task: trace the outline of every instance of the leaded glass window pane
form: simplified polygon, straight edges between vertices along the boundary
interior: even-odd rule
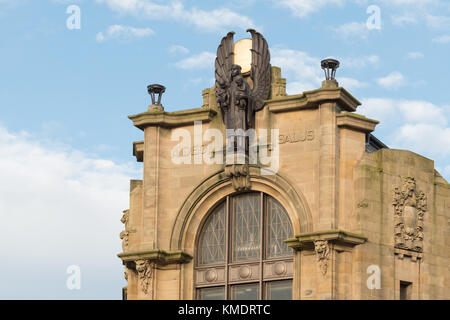
[[[266,284],[266,288],[267,292],[266,297],[267,300],[292,300],[292,280],[287,280],[283,281],[277,281],[267,282]]]
[[[292,255],[292,251],[284,241],[285,240],[292,237],[292,228],[291,223],[288,216],[286,212],[278,201],[271,197],[267,197],[267,226],[268,232],[267,237],[266,258],[273,258],[287,256]]]
[[[203,229],[203,233],[200,241],[200,245],[199,264],[204,264],[225,263],[225,231],[226,207],[224,202],[212,212],[205,225]]]
[[[256,284],[235,285],[231,287],[231,292],[233,301],[234,300],[257,300],[259,295],[259,288],[258,283],[254,283]]]
[[[261,195],[257,193],[249,193],[245,194],[239,195],[233,199],[233,209],[234,214],[233,219],[233,261],[240,261],[255,260],[259,259],[260,243],[260,223],[261,207],[260,203]]]
[[[224,287],[215,287],[211,288],[207,288],[201,289],[199,291],[199,299],[202,300],[224,300],[224,291],[225,293]]]

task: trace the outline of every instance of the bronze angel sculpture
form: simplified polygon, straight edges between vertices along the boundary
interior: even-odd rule
[[[227,129],[237,130],[241,129],[244,131],[254,127],[254,113],[262,109],[266,105],[264,101],[269,98],[270,90],[271,73],[270,54],[266,40],[260,33],[252,29],[248,29],[252,36],[252,56],[250,76],[253,83],[253,89],[244,78],[241,72],[241,66],[234,64],[234,32],[229,32],[222,40],[217,50],[217,56],[215,61],[216,97],[218,105],[221,111],[224,123]]]

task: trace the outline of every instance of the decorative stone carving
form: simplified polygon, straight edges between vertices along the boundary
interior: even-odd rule
[[[414,178],[410,177],[406,177],[403,181],[402,190],[395,188],[393,197],[394,215],[395,249],[396,248],[418,252],[423,252],[423,220],[424,214],[427,210],[427,198],[423,191],[416,191],[416,183]]]
[[[152,295],[152,291],[153,275],[154,264],[152,263],[148,260],[136,260],[136,271],[138,274],[138,276],[140,287],[145,294],[149,294]],[[150,292],[149,290],[150,287]]]
[[[241,72],[241,66],[234,63],[234,32],[229,32],[222,40],[217,50],[217,55],[215,63],[216,96],[218,106],[222,113],[224,123],[227,129],[237,129],[246,130],[254,127],[254,113],[262,109],[265,104],[265,100],[269,98],[270,93],[271,75],[270,54],[267,42],[263,36],[258,32],[252,29],[248,29],[252,36],[252,52],[250,77],[253,84],[253,88],[245,81]]]
[[[204,277],[207,282],[212,282],[217,280],[218,276],[217,271],[214,269],[209,269],[206,273],[205,271]]]
[[[250,278],[252,274],[252,270],[251,269],[249,266],[244,265],[239,268],[239,276],[241,279],[245,279]]]
[[[227,165],[225,168],[225,174],[226,176],[231,178],[234,189],[238,191],[245,190],[249,190],[251,186],[250,179],[249,168],[248,164],[235,164],[231,165]]]
[[[369,204],[367,200],[364,199],[357,203],[357,208],[368,208]]]
[[[124,230],[120,234],[120,239],[122,239],[122,249],[125,250],[128,246],[129,232]]]
[[[275,275],[280,276],[285,274],[287,270],[286,263],[284,262],[278,262],[274,264],[272,268],[274,269],[272,270]]]
[[[124,210],[123,213],[123,215],[120,221],[125,225],[126,228],[128,223],[129,217],[129,210]]]
[[[314,243],[315,250],[318,264],[321,271],[323,275],[325,275],[327,271],[329,255],[330,251],[329,247],[328,242],[327,240],[315,240]]]
[[[124,272],[124,277],[127,282],[128,280],[128,274],[129,270],[125,265]]]
[[[128,246],[129,235],[128,226],[129,214],[129,210],[125,210],[124,212],[123,210],[123,215],[120,221],[125,225],[125,230],[123,230],[120,234],[120,239],[122,239],[122,250],[126,251],[125,250]]]

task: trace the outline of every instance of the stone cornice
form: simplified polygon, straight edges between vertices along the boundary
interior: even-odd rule
[[[343,112],[337,115],[336,115],[338,127],[350,128],[355,130],[364,132],[369,133],[375,130],[375,126],[380,122],[375,120],[364,117],[364,116],[348,112]]]
[[[217,113],[216,111],[210,108],[196,108],[194,109],[184,110],[173,112],[166,112],[162,110],[152,110],[142,113],[134,115],[128,117],[133,121],[133,125],[137,127],[142,130],[149,126],[174,127],[179,127],[188,125],[192,124],[196,121],[209,122]]]
[[[365,243],[367,240],[367,238],[361,235],[340,230],[328,230],[324,231],[316,231],[318,232],[305,233],[297,235],[293,238],[284,241],[292,248],[296,250],[301,250],[305,248],[314,248],[314,241],[321,240],[325,240],[332,243],[336,243],[343,244],[349,246],[353,246]]]
[[[355,111],[356,109],[361,103],[342,87],[335,88],[322,88],[310,91],[303,92],[302,94],[282,97],[277,97],[276,99],[268,100],[267,103],[270,111],[274,113],[292,111],[302,109],[316,108],[320,103],[331,102],[336,102],[340,108],[346,111]]]
[[[121,253],[117,255],[124,262],[134,261],[139,260],[149,260],[156,263],[160,265],[177,264],[187,263],[192,260],[192,256],[182,251],[169,251],[161,250],[156,249],[156,250],[144,251]]]

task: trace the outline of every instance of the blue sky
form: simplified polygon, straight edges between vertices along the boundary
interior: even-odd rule
[[[288,93],[293,94],[319,87],[323,77],[319,61],[330,56],[342,61],[336,80],[364,104],[356,112],[382,121],[374,134],[392,148],[408,149],[435,160],[436,167],[446,179],[450,180],[450,100],[448,59],[450,51],[450,2],[442,0],[245,0],[219,1],[215,0],[177,1],[139,0],[0,0],[0,173],[1,255],[7,262],[0,265],[0,298],[83,298],[118,299],[125,284],[120,260],[114,256],[120,251],[121,210],[128,208],[128,179],[140,177],[141,167],[132,158],[132,141],[143,139],[141,131],[133,127],[127,116],[145,111],[150,100],[145,87],[152,83],[160,83],[168,87],[162,102],[167,111],[201,107],[202,101],[201,90],[213,85],[215,52],[222,36],[233,29],[236,40],[250,36],[244,31],[251,26],[262,32],[269,43],[273,65],[279,66],[288,83]],[[66,268],[70,265],[80,265],[82,275],[81,290],[68,290]],[[81,13],[81,29],[68,30],[66,22],[70,15],[65,10],[71,5],[78,5]],[[366,10],[371,4],[380,8],[381,28],[369,30],[366,23],[370,15]]]

